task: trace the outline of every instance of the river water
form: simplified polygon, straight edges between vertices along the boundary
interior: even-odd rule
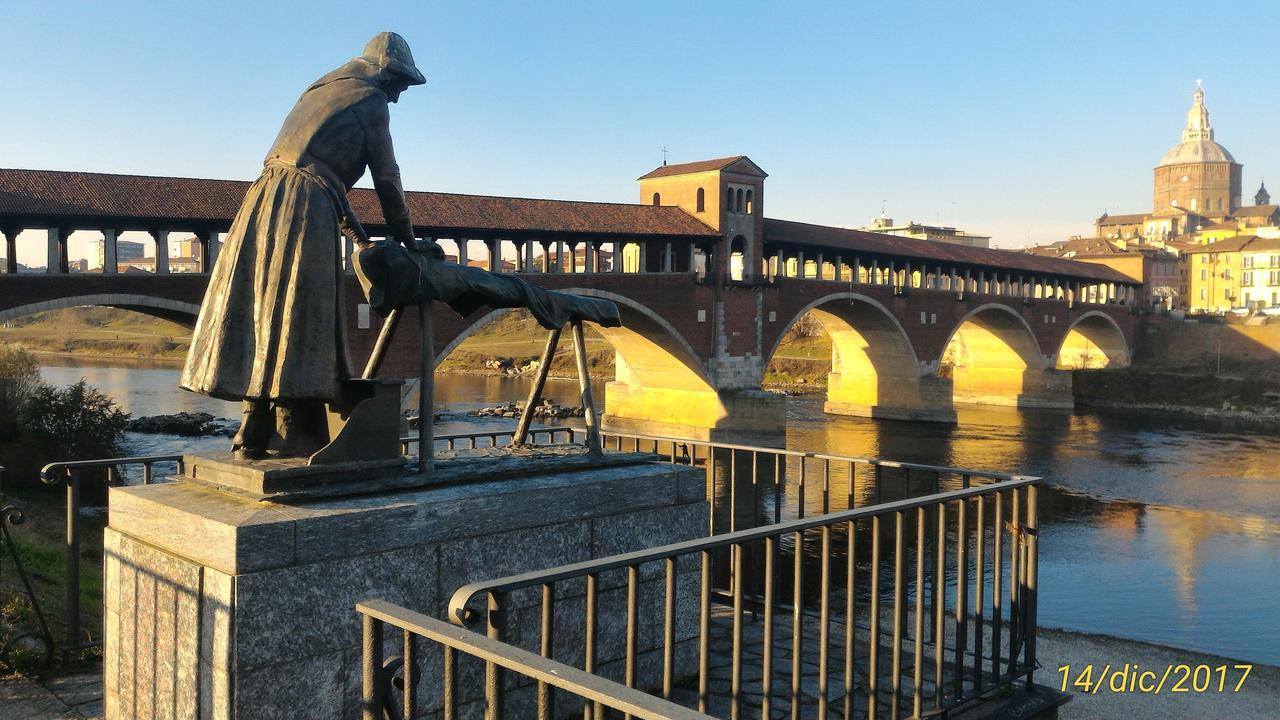
[[[1010,409],[962,409],[957,426],[824,416],[820,397],[793,398],[788,410],[787,446],[795,449],[1045,476],[1041,515],[1039,620],[1042,625],[1130,638],[1257,662],[1280,665],[1280,438],[1273,428],[1176,415],[1120,412],[1022,412]],[[77,366],[41,368],[47,382],[66,385],[84,378],[136,416],[201,410],[219,417],[238,417],[238,406],[177,389],[177,369]],[[455,413],[438,425],[437,433],[465,432],[509,425],[511,421],[470,418],[460,414],[480,406],[525,397],[528,385],[521,379],[442,375],[436,379],[437,409]],[[192,439],[130,433],[126,439],[129,454],[226,449],[227,437]],[[566,404],[575,404],[576,383],[549,381],[547,396]]]

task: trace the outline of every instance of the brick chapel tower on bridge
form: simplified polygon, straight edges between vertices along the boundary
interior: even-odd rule
[[[763,264],[763,186],[767,173],[744,155],[673,165],[663,165],[639,178],[641,202],[645,204],[678,206],[698,219],[722,233],[722,239],[711,253],[709,273],[716,273],[725,279],[752,281],[761,275]]]

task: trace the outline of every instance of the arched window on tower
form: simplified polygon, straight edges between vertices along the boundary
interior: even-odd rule
[[[735,211],[734,201],[735,193],[733,188],[728,188],[726,192],[726,200],[725,205],[726,211],[731,212]]]
[[[656,206],[660,205],[660,193],[654,192],[652,198],[652,205]]]
[[[705,190],[702,188],[698,188],[696,196],[696,211],[700,213],[705,211]]]
[[[747,214],[751,214],[753,210],[753,190],[747,189],[745,197],[745,211]]]
[[[736,199],[735,206],[738,212],[742,212],[745,206],[744,203],[744,190],[740,188],[736,190]]]

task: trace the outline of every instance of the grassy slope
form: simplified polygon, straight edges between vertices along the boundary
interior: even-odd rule
[[[190,340],[190,330],[174,323],[133,312],[99,307],[79,307],[41,313],[11,322],[0,328],[0,341],[20,345],[37,354],[48,353],[115,358],[148,359],[178,363],[185,357]]]

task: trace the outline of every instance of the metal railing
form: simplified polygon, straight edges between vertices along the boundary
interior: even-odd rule
[[[842,705],[845,717],[932,716],[953,711],[1023,677],[1030,686],[1035,666],[1038,478],[803,453],[801,459],[882,468],[986,478],[993,482],[853,508],[771,524],[631,553],[467,585],[454,593],[448,610],[454,623],[483,627],[488,638],[526,644],[547,659],[568,646],[584,672],[609,674],[628,688],[644,688],[717,717],[740,718],[750,697],[763,718],[788,707],[793,719],[816,708],[816,718]],[[504,665],[488,661],[485,668],[485,691],[495,699],[493,718],[503,716]],[[538,717],[554,717],[554,693],[538,683]],[[661,671],[647,678],[639,677],[638,657],[657,652]],[[787,458],[796,452],[679,441],[691,447],[710,445]],[[530,589],[541,589],[540,612],[530,615],[519,602]],[[642,611],[656,609],[649,619],[657,645],[643,646]],[[600,655],[605,646],[624,649],[620,658]],[[598,704],[587,702],[584,717],[598,717]],[[564,602],[572,602],[575,615],[555,612]],[[511,626],[516,615],[535,627]],[[703,459],[710,466],[719,462],[714,451]],[[774,683],[784,671],[789,685]],[[789,658],[790,672],[777,667]]]
[[[97,482],[107,487],[125,484],[124,468],[141,466],[140,484],[168,481],[166,477],[156,477],[156,465],[173,464],[177,476],[184,472],[183,453],[56,462],[46,465],[40,472],[41,481],[49,485],[65,484],[64,584],[65,598],[64,618],[65,634],[59,645],[64,665],[69,664],[72,653],[101,647],[101,640],[81,639],[80,571],[82,547],[81,512],[83,505],[81,497],[85,482]],[[436,445],[451,449],[461,446],[469,448],[483,447],[486,439],[491,447],[498,447],[504,437],[509,441],[514,430],[442,435],[435,438]],[[572,428],[560,426],[530,429],[530,436],[535,445],[541,437],[548,443],[553,443],[563,433],[571,443],[574,437]],[[399,438],[404,453],[418,442],[417,436]]]
[[[453,720],[458,717],[460,704],[458,658],[459,652],[534,681],[544,686],[557,688],[598,706],[645,720],[713,720],[709,716],[570,666],[381,600],[371,600],[357,604],[356,609],[362,616],[362,719],[383,720],[387,717],[418,718],[417,686],[420,675],[417,637],[441,645],[442,716],[444,720]],[[384,660],[386,626],[401,629],[403,654],[389,663]],[[483,700],[486,718],[499,706],[495,687],[487,686]],[[388,691],[390,676],[399,671],[401,702],[396,704]],[[547,717],[545,710],[539,708],[539,717]]]

